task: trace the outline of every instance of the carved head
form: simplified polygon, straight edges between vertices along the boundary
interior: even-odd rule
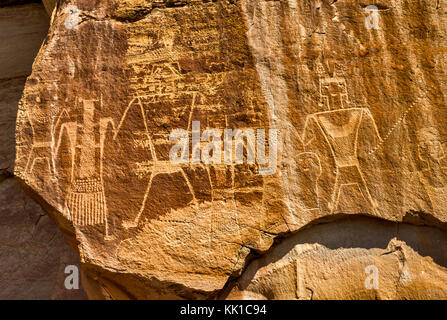
[[[332,72],[327,72],[325,67],[322,63],[317,63],[317,71],[319,75],[319,83],[320,97],[322,102],[327,110],[334,110],[343,109],[348,106],[348,97],[347,84],[345,78],[338,76],[334,66]]]
[[[347,107],[348,101],[347,99],[348,97],[346,81],[344,78],[334,77],[328,78],[320,79],[320,95],[327,110],[335,110],[342,109]]]
[[[424,160],[430,159],[438,161],[445,157],[445,155],[441,141],[439,133],[437,129],[433,127],[426,127],[419,130],[417,134],[418,139],[419,143],[419,151],[420,157]]]

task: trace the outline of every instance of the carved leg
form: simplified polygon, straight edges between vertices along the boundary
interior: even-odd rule
[[[124,221],[122,224],[125,229],[134,228],[138,226],[138,223],[142,213],[144,212],[145,206],[151,187],[152,181],[155,175],[157,175],[152,172],[151,173],[149,181],[148,186],[144,195],[143,201],[140,209],[136,217],[133,221],[129,222],[130,221]]]
[[[34,147],[31,147],[30,153],[29,154],[27,158],[27,161],[24,172],[25,172],[27,176],[29,174],[31,169],[30,166],[31,159],[33,155],[34,151]]]
[[[195,194],[191,184],[186,174],[183,169],[180,169],[180,170],[184,178],[186,183],[187,183],[190,193],[192,194],[193,200],[192,200],[195,205],[197,206],[198,204],[198,202],[195,196]]]
[[[361,192],[363,196],[370,204],[373,210],[374,214],[377,214],[376,210],[377,206],[377,205],[372,197],[370,193],[363,175],[360,169],[359,168],[359,173],[361,177],[362,182],[361,183],[363,188],[361,188]]]
[[[114,240],[115,238],[114,236],[110,235],[109,234],[108,216],[108,211],[107,204],[105,201],[104,203],[105,209],[104,207],[105,213],[105,240],[107,241]]]
[[[338,169],[337,169],[335,185],[334,186],[334,190],[332,196],[332,198],[328,205],[329,209],[331,210],[331,214],[333,214],[337,208],[338,207],[340,194],[341,188],[341,182],[340,173]]]

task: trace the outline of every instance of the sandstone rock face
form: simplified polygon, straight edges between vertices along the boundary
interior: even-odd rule
[[[79,299],[87,298],[83,290],[66,290],[64,283],[66,275],[64,272],[67,265],[79,265],[79,259],[53,221],[49,218],[38,204],[27,196],[13,177],[15,152],[15,126],[18,104],[24,88],[26,78],[31,72],[31,65],[48,30],[49,18],[40,4],[15,5],[22,2],[5,3],[10,6],[0,8],[0,63],[0,124],[2,129],[0,133],[0,289],[0,299]]]
[[[55,0],[42,0],[42,1],[49,16],[51,16],[56,6],[57,1]]]
[[[15,175],[21,179],[48,210],[65,232],[70,232],[77,241],[90,297],[101,298],[404,298],[446,298],[446,260],[441,251],[445,244],[447,169],[445,116],[446,4],[442,1],[375,1],[374,7],[364,0],[325,1],[160,1],[138,0],[112,1],[70,0],[58,2],[47,39],[36,58],[19,107],[17,119]],[[379,274],[381,286],[372,288],[365,285],[365,268],[369,266]],[[369,238],[363,241],[357,239],[364,234]]]
[[[283,241],[262,257],[252,262],[226,297],[230,299],[252,298],[259,299],[403,299],[445,299],[447,292],[445,267],[447,256],[445,251],[435,249],[447,245],[445,232],[435,228],[385,222],[369,218],[356,217],[319,225],[306,229]],[[373,278],[375,271],[377,276],[375,289]]]
[[[0,168],[3,172],[13,173],[15,153],[15,122],[17,114],[17,105],[24,87],[25,78],[30,74],[33,61],[43,40],[48,32],[49,24],[49,20],[41,5],[35,4],[19,5],[0,8],[0,27],[3,31],[0,37],[1,46],[0,49],[0,94],[1,96],[0,105],[2,112],[0,119],[2,128],[0,139]]]
[[[82,289],[76,290],[67,290],[64,285],[66,275],[65,268],[70,265],[79,265],[79,259],[55,224],[34,201],[28,198],[14,179],[10,178],[0,183],[0,202],[9,204],[2,206],[0,214],[0,228],[1,232],[0,243],[0,299],[85,299],[86,295]]]

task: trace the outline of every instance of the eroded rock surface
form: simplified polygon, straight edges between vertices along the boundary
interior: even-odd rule
[[[0,183],[0,201],[8,206],[3,205],[0,211],[0,299],[83,299],[87,298],[82,288],[69,290],[64,285],[66,277],[65,268],[74,265],[79,267],[79,258],[52,220],[48,217],[38,204],[28,197],[21,189],[17,181],[11,178]]]
[[[23,91],[25,79],[30,74],[33,61],[48,31],[49,25],[49,19],[41,5],[37,4],[30,4],[26,5],[13,5],[0,8],[0,27],[3,32],[0,36],[0,69],[1,73],[0,78],[0,105],[2,112],[0,119],[2,128],[0,138],[0,169],[4,172],[13,173],[15,153],[15,122],[17,115],[17,105]]]
[[[269,250],[278,236],[295,239],[292,235],[308,225],[334,216],[365,215],[395,223],[430,225],[433,230],[442,229],[446,220],[447,157],[444,142],[447,135],[445,123],[446,4],[442,1],[376,1],[372,14],[367,1],[160,1],[138,0],[113,1],[67,0],[58,3],[46,43],[42,46],[26,84],[17,119],[17,155],[15,173],[47,206],[64,230],[73,232],[95,296],[109,298],[218,298],[234,277],[241,276],[240,295],[273,298],[306,298],[308,287],[314,298],[414,298],[445,297],[445,262],[426,260],[418,250],[420,245],[382,234],[383,225],[370,225],[385,246],[333,250],[316,241],[281,247],[286,271],[273,279],[274,261],[262,269],[255,263],[243,271],[250,257]],[[238,129],[258,134],[264,129],[267,160],[250,162],[250,151],[263,149],[248,140],[240,146],[245,156],[241,164],[219,148],[208,154],[216,162],[204,163],[203,155],[210,139],[203,136],[206,128],[222,134],[224,129]],[[174,163],[168,158],[175,143],[168,138],[175,129],[181,129],[189,139],[202,132],[201,153],[190,141],[185,163]],[[384,287],[368,292],[358,289],[362,282],[364,263],[371,261],[389,277]],[[307,285],[298,290],[289,265],[299,265],[305,269],[320,265],[333,274],[299,272]],[[331,279],[341,273],[329,266],[344,261],[345,275],[334,280],[338,288],[332,294],[323,294],[320,276]],[[399,258],[404,254],[416,284],[393,286],[403,281]],[[416,294],[417,288],[430,285],[438,272],[437,288]],[[423,238],[434,242],[437,230]],[[273,289],[283,283],[285,287],[278,292]],[[335,244],[343,241],[334,233]],[[428,276],[418,277],[423,270]]]
[[[447,274],[445,268],[447,264],[447,255],[444,250],[437,250],[447,245],[447,239],[445,231],[436,228],[415,226],[409,224],[391,223],[364,217],[357,217],[338,220],[325,224],[320,224],[299,232],[295,235],[286,239],[250,264],[241,278],[229,288],[230,292],[224,296],[229,299],[371,299],[425,299],[429,297],[433,299],[445,299],[447,292]]]
[[[66,266],[72,265],[79,266],[79,257],[69,245],[59,229],[36,202],[26,195],[12,175],[14,170],[15,146],[15,125],[19,101],[24,89],[26,77],[30,74],[33,61],[48,31],[49,18],[41,4],[17,5],[28,1],[8,1],[0,6],[0,69],[0,124],[1,128],[0,135],[0,292],[0,299],[82,299],[87,297],[81,286],[78,290],[67,290],[64,285]]]

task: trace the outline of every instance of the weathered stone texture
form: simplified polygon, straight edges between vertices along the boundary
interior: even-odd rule
[[[424,259],[423,244],[445,236],[447,188],[446,124],[446,4],[442,1],[376,1],[377,28],[367,28],[366,0],[314,1],[160,1],[138,0],[112,1],[60,0],[47,39],[36,59],[21,100],[17,120],[17,156],[15,174],[52,208],[54,216],[76,238],[92,296],[99,298],[208,298],[230,296],[278,298],[445,298],[446,260]],[[202,129],[267,129],[267,154],[278,151],[277,162],[247,164],[250,143],[244,144],[245,163],[193,163],[194,155],[184,164],[175,164],[168,159],[173,142],[168,139],[174,129],[184,129],[193,137],[199,120]],[[349,217],[368,216],[383,222],[359,224],[366,233],[369,227],[380,245],[373,241],[343,248],[343,232],[354,235],[356,228],[338,229],[333,217]],[[336,225],[328,231],[337,250],[309,237],[298,243],[303,227],[324,222]],[[364,291],[364,263],[373,263],[387,276],[379,290]],[[389,223],[423,232],[424,237],[404,239],[388,232]],[[249,259],[262,253],[265,266],[255,262],[244,271]],[[273,242],[277,237],[286,238],[287,247]],[[274,167],[270,175],[261,175],[269,164]],[[268,133],[279,130],[277,141]],[[421,290],[434,284],[434,290]]]
[[[49,16],[51,16],[54,9],[57,3],[57,0],[42,0],[42,1]]]
[[[258,299],[386,299],[445,299],[447,292],[447,275],[444,267],[447,262],[447,252],[436,248],[447,246],[447,240],[445,231],[429,227],[419,227],[407,224],[391,223],[369,218],[347,218],[330,223],[313,226],[283,241],[263,257],[251,262],[241,278],[231,286],[230,293],[223,296],[229,299],[253,298]],[[368,277],[373,274],[370,268],[377,268],[377,290],[368,290],[373,283]]]
[[[2,129],[0,133],[0,289],[0,299],[79,299],[87,298],[83,290],[65,290],[64,283],[66,275],[64,272],[67,265],[79,265],[79,258],[71,248],[59,229],[36,202],[27,196],[13,177],[15,152],[15,125],[19,100],[23,92],[26,78],[31,72],[31,65],[48,31],[49,19],[41,4],[13,5],[14,3],[6,3],[10,6],[0,8],[0,71],[0,125]]]
[[[69,265],[79,265],[79,259],[55,224],[43,211],[40,206],[28,197],[21,189],[17,181],[10,178],[0,183],[0,203],[8,205],[1,205],[0,214],[0,299],[82,299],[87,297],[82,289],[78,290],[67,290],[64,286],[65,276],[65,267]]]

